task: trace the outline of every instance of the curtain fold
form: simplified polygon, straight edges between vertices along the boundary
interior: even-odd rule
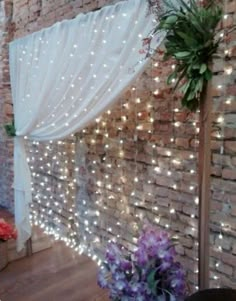
[[[24,244],[31,236],[31,230],[29,216],[29,205],[32,201],[31,182],[31,175],[27,159],[26,151],[24,142],[24,138],[20,136],[14,138],[14,186],[15,208],[15,221],[17,228],[18,232],[17,239],[17,251],[24,249]]]
[[[147,60],[144,53],[140,52],[142,48],[142,39],[148,36],[153,27],[153,16],[147,14],[147,3],[143,0],[129,0],[105,7],[98,11],[79,15],[75,19],[58,23],[51,27],[10,43],[10,68],[16,130],[18,136],[15,140],[15,153],[14,168],[15,208],[16,224],[18,231],[18,250],[22,249],[24,243],[30,235],[29,214],[29,204],[31,200],[31,178],[24,147],[23,135],[32,140],[42,141],[62,139],[82,129],[90,123],[105,110],[112,105],[121,94],[145,67]],[[164,39],[164,33],[157,38],[155,48]]]

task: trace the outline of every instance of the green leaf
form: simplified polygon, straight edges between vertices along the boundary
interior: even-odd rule
[[[211,79],[213,76],[212,72],[208,67],[206,71],[204,74],[205,80],[207,80],[207,81],[211,80]]]
[[[177,75],[177,72],[176,71],[174,72],[168,76],[167,80],[167,84],[170,85],[171,84],[173,79],[176,79]]]
[[[147,282],[150,289],[154,295],[156,294],[156,290],[157,286],[160,281],[161,280],[156,280],[155,277],[157,270],[158,269],[156,269],[152,270],[148,275],[147,278]]]
[[[180,91],[184,94],[186,94],[188,89],[189,89],[190,86],[192,82],[192,80],[190,80],[186,82],[180,89]]]
[[[175,24],[177,22],[178,18],[176,15],[170,15],[165,21],[165,23],[171,24]]]
[[[193,48],[197,46],[197,44],[196,39],[195,39],[189,35],[183,32],[177,31],[176,30],[176,34],[180,36],[185,42],[187,45],[193,47]]]
[[[207,66],[204,62],[201,66],[199,73],[202,74],[207,70]]]
[[[181,58],[185,58],[189,56],[190,56],[191,53],[187,51],[182,51],[184,52],[179,52],[175,53],[175,57],[181,59]]]
[[[164,5],[172,11],[177,11],[178,9],[177,5],[176,7],[175,5],[172,1],[168,0],[163,0]]]
[[[4,125],[4,127],[6,132],[9,137],[15,137],[16,135],[16,131],[14,123],[14,121],[10,124],[8,124]]]
[[[178,0],[178,1],[182,7],[184,7],[188,12],[192,12],[191,8],[188,4],[184,3],[186,2],[182,0]]]
[[[200,92],[202,92],[203,89],[204,79],[202,76],[198,81],[196,85],[195,92],[196,94]]]
[[[195,92],[195,88],[191,88],[190,90],[190,94],[189,92],[187,99],[187,102],[191,101],[194,97],[195,99],[196,93]]]
[[[196,63],[192,65],[192,69],[195,70],[199,70],[201,67],[202,66],[198,63]]]

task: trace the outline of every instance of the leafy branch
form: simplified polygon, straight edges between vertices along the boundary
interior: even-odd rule
[[[213,56],[217,52],[221,39],[217,37],[218,32],[217,29],[219,23],[222,19],[223,13],[221,6],[214,1],[208,0],[202,5],[197,4],[195,0],[189,0],[188,4],[183,0],[162,0],[165,8],[159,11],[156,6],[160,7],[160,1],[156,0],[148,0],[150,9],[156,16],[158,22],[156,27],[153,30],[150,36],[149,43],[151,43],[151,39],[158,33],[162,31],[166,31],[165,50],[164,59],[174,58],[176,61],[176,68],[169,76],[167,82],[169,84],[175,82],[174,90],[178,88],[183,94],[182,105],[194,112],[199,106],[201,94],[208,81],[212,78],[212,71],[210,66]]]

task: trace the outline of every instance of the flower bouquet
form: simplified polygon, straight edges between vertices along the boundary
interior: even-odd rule
[[[105,257],[105,261],[98,274],[98,283],[100,287],[109,289],[110,295],[110,299],[114,301],[178,301],[184,299],[187,291],[186,287],[185,274],[181,265],[175,261],[176,252],[172,242],[167,232],[158,230],[157,228],[150,226],[146,226],[143,231],[138,241],[137,249],[133,255],[127,256],[123,255],[123,247],[114,243],[110,243],[107,249]]]
[[[10,239],[16,239],[17,235],[15,228],[10,224],[5,221],[4,219],[0,219],[0,271],[6,266],[8,262],[7,253],[7,241]]]

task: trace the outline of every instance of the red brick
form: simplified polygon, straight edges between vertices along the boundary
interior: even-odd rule
[[[232,180],[236,180],[236,170],[234,169],[235,170],[229,169],[223,169],[223,173],[222,174],[223,178]]]
[[[236,96],[236,85],[232,85],[227,87],[227,91],[226,91],[228,95]]]
[[[236,141],[226,141],[225,144],[225,148],[228,153],[232,154],[236,154]]]
[[[189,139],[185,138],[176,138],[175,142],[177,146],[183,147],[185,149],[189,149]]]
[[[232,2],[228,2],[226,6],[226,13],[235,13],[236,11],[236,5],[235,1],[230,1]]]

